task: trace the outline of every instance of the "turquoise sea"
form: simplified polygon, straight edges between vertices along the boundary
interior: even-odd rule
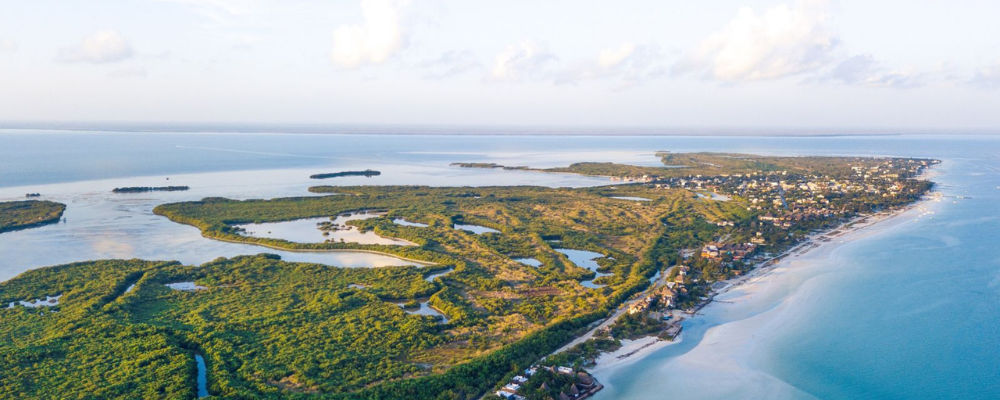
[[[764,277],[731,292],[686,323],[682,341],[596,373],[606,388],[597,399],[691,398],[698,399],[775,398],[864,399],[1000,399],[1000,215],[1000,137],[955,135],[786,137],[384,135],[356,135],[182,132],[89,132],[0,130],[0,200],[22,199],[29,191],[69,204],[65,222],[35,229],[0,234],[0,281],[41,266],[105,257],[171,259],[195,264],[220,257],[274,250],[203,239],[194,228],[174,224],[150,213],[155,204],[212,196],[251,198],[304,195],[312,173],[371,168],[383,171],[381,176],[330,179],[323,184],[531,185],[572,186],[608,184],[606,179],[502,170],[469,170],[448,166],[453,162],[476,161],[535,166],[556,166],[578,161],[611,161],[656,165],[654,151],[719,151],[785,155],[919,156],[944,160],[933,172],[937,195],[915,209],[795,258]],[[393,264],[402,260],[347,252],[342,254],[282,254],[285,258],[358,267]],[[190,185],[189,192],[113,195],[109,190],[119,186],[156,186],[165,184]]]

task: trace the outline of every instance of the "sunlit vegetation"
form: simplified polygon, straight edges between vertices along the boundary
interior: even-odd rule
[[[604,315],[624,299],[648,285],[648,277],[677,258],[675,248],[658,239],[667,231],[663,221],[675,213],[684,213],[693,224],[703,220],[700,202],[687,191],[630,187],[622,190],[653,200],[639,204],[607,198],[607,188],[581,189],[559,189],[528,187],[444,188],[419,187],[314,187],[313,193],[335,192],[331,196],[238,201],[217,198],[159,206],[154,212],[199,227],[207,237],[294,249],[357,249],[372,250],[435,263],[435,268],[455,268],[452,272],[435,280],[437,285],[429,297],[429,304],[446,315],[449,321],[439,334],[440,341],[407,355],[411,362],[428,366],[428,370],[409,372],[410,377],[447,372],[483,356],[501,357],[504,346],[521,345],[534,334],[549,338],[557,332],[560,337],[571,337],[574,330]],[[251,222],[268,222],[333,215],[362,209],[387,211],[384,217],[349,222],[359,228],[415,242],[418,246],[363,245],[348,243],[299,243],[240,235],[232,230],[233,225]],[[593,278],[593,272],[572,264],[566,256],[554,250],[552,246],[594,251],[606,256],[598,259],[600,271],[611,274],[596,281],[609,286],[598,289],[585,289],[579,282]],[[452,228],[458,222],[494,228],[501,232],[478,235]],[[546,340],[546,346],[533,347],[525,365],[557,348],[562,342]],[[396,217],[427,222],[429,227],[403,226],[392,222]],[[512,260],[519,257],[533,257],[543,262],[541,267],[532,267]],[[700,223],[689,228],[706,230],[705,237],[718,228],[713,225]],[[510,369],[512,359],[501,359],[501,374]],[[542,238],[560,238],[557,246]]]
[[[174,221],[198,227],[205,237],[290,250],[356,250],[380,252],[420,261],[427,265],[352,269],[304,263],[289,263],[267,255],[217,260],[198,266],[138,261],[101,261],[33,270],[0,285],[0,302],[63,294],[58,306],[35,309],[20,307],[1,310],[0,396],[57,397],[57,392],[100,397],[193,397],[196,353],[204,355],[208,368],[209,391],[214,395],[243,398],[368,398],[375,399],[478,398],[503,378],[536,363],[650,285],[650,276],[681,263],[691,265],[677,304],[688,307],[707,291],[707,283],[741,273],[746,263],[682,255],[713,241],[762,239],[768,251],[781,251],[794,243],[802,232],[838,224],[855,212],[906,203],[929,188],[915,186],[902,197],[833,197],[837,212],[778,228],[759,219],[765,211],[735,191],[730,201],[706,201],[691,188],[644,184],[590,188],[366,186],[318,186],[309,189],[318,196],[239,201],[221,198],[158,205],[153,211]],[[663,171],[733,172],[738,170],[789,171],[794,175],[855,174],[844,159],[752,158],[736,155],[661,155],[666,163],[682,168],[620,166],[616,164],[573,164],[594,173],[628,177],[651,168]],[[333,216],[366,210],[385,212],[379,217],[346,222],[362,230],[414,242],[415,247],[336,242],[308,243],[243,235],[237,225]],[[582,286],[596,274],[573,263],[556,248],[598,252],[599,289]],[[633,316],[613,326],[613,337],[633,337],[662,329],[662,323]],[[598,337],[573,351],[588,356],[618,345],[615,339]],[[448,318],[407,313],[424,302]],[[500,231],[477,234],[453,228],[458,224],[478,225]],[[171,290],[165,283],[191,282],[205,289],[189,291]],[[537,268],[514,259],[533,258],[541,262]],[[428,226],[394,224],[396,220],[420,221]],[[612,197],[640,197],[649,201],[624,201]],[[732,183],[723,179],[711,183],[725,189]]]
[[[66,206],[60,203],[49,201],[27,200],[25,201],[18,201],[0,202],[0,232],[3,232],[28,228],[56,222],[61,218]]]
[[[2,381],[0,397],[62,397],[59,393],[87,393],[99,397],[131,397],[131,387],[146,389],[147,398],[191,394],[194,352],[204,354],[211,370],[212,392],[224,395],[277,393],[282,386],[294,386],[304,391],[340,392],[360,389],[372,381],[420,373],[425,368],[406,359],[411,354],[441,343],[440,326],[434,318],[411,315],[388,301],[430,295],[437,285],[424,279],[424,271],[417,267],[391,267],[374,269],[338,268],[313,264],[286,263],[270,256],[221,259],[196,267],[133,260],[81,263],[30,271],[0,286],[0,298],[5,302],[47,294],[63,294],[59,305],[48,310],[17,307],[0,311],[5,324],[0,330],[4,377],[19,378]],[[208,289],[188,292],[168,289],[164,283],[192,281]]]

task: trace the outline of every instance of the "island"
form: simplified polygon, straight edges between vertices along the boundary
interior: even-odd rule
[[[0,285],[0,303],[59,297],[58,304],[47,307],[14,306],[0,311],[1,353],[0,396],[58,397],[61,393],[87,393],[100,398],[196,397],[195,378],[203,368],[209,394],[222,397],[355,399],[584,398],[602,388],[586,369],[600,353],[620,347],[621,340],[651,335],[669,341],[680,332],[678,311],[693,312],[710,301],[718,283],[743,276],[824,234],[877,213],[895,212],[919,201],[934,186],[920,175],[937,160],[909,158],[817,157],[767,157],[737,154],[661,154],[662,168],[590,162],[549,170],[638,179],[628,183],[589,188],[374,186],[314,186],[313,196],[244,200],[213,198],[158,205],[153,213],[197,228],[208,238],[296,251],[368,250],[423,261],[427,265],[355,269],[287,261],[270,254],[219,259],[199,266],[140,260],[99,260],[32,270]],[[374,208],[384,215],[346,222],[360,229],[413,242],[414,247],[336,242],[306,243],[241,234],[237,225],[325,217]],[[441,315],[424,315],[413,310],[424,305]],[[489,229],[476,232],[458,228],[472,225]]]
[[[312,179],[323,179],[339,177],[354,176],[363,176],[368,177],[379,176],[382,172],[375,170],[367,169],[360,171],[343,171],[331,173],[326,173],[314,174],[309,177]]]
[[[491,169],[496,168],[508,170],[533,170],[526,166],[505,166],[500,164],[494,163],[470,162],[456,162],[449,165],[465,168],[482,168]]]
[[[31,228],[57,222],[60,220],[66,207],[65,204],[50,201],[28,200],[23,201],[16,201],[0,202],[0,233],[10,231]]]
[[[189,186],[163,186],[159,187],[123,187],[115,188],[111,191],[114,193],[138,193],[158,191],[185,191],[190,189]]]

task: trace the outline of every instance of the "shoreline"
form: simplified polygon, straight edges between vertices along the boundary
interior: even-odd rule
[[[585,369],[591,374],[595,376],[622,366],[638,361],[651,354],[661,349],[681,343],[683,338],[683,332],[672,340],[668,341],[655,336],[647,336],[636,339],[622,339],[622,345],[618,350],[602,353],[595,361],[596,366]]]
[[[211,169],[196,171],[131,171],[120,176],[104,177],[89,176],[69,178],[65,180],[25,182],[19,182],[8,186],[0,185],[0,201],[22,200],[25,192],[38,192],[43,198],[70,197],[82,194],[100,194],[118,187],[129,186],[161,186],[164,178],[189,186],[190,193],[212,189],[213,193],[205,193],[205,197],[218,195],[217,189],[233,186],[232,180],[248,177],[257,177],[263,173],[274,179],[265,183],[272,186],[294,186],[302,188],[298,194],[270,194],[265,197],[309,196],[318,194],[308,192],[308,188],[314,186],[343,186],[332,181],[309,179],[310,175],[328,164],[321,163],[313,165],[250,166],[228,169]],[[372,165],[382,173],[381,178],[391,180],[376,185],[404,185],[455,186],[451,184],[415,183],[408,181],[393,182],[392,175],[399,175],[396,169],[414,166],[439,172],[443,170],[477,170],[473,168],[455,168],[444,162],[411,162],[405,163],[383,162]],[[609,180],[599,176],[552,172],[557,176],[575,178],[572,182],[545,182],[528,184],[547,187],[591,187],[615,184]],[[257,196],[239,192],[222,195],[227,198],[240,199],[251,199]],[[456,186],[483,186],[473,175],[468,182],[460,183]],[[343,166],[351,169],[353,160],[345,159]],[[509,185],[498,182],[485,185]],[[75,186],[80,189],[66,191]],[[531,171],[505,171],[510,172],[535,172]],[[148,195],[156,192],[142,192]]]
[[[760,262],[747,274],[722,281],[726,285],[718,289],[712,289],[705,301],[693,309],[691,313],[679,310],[674,311],[683,315],[685,321],[697,318],[700,310],[714,303],[716,297],[767,277],[778,268],[785,265],[793,258],[836,245],[844,245],[850,241],[833,242],[833,240],[861,232],[866,229],[897,218],[930,202],[937,198],[932,191],[915,202],[899,208],[860,215],[828,230],[811,234],[802,242],[769,259]],[[602,352],[595,361],[595,366],[585,369],[594,376],[603,375],[602,379],[606,379],[607,375],[626,365],[642,360],[659,350],[683,342],[683,331],[671,341],[664,340],[654,336],[647,336],[636,339],[622,339],[622,346],[613,352]],[[612,323],[610,318],[600,325]],[[588,330],[587,336],[593,332]],[[911,217],[917,218],[919,214]]]

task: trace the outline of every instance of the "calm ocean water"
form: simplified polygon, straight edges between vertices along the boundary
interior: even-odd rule
[[[36,229],[0,234],[0,279],[8,279],[25,270],[47,265],[105,257],[137,257],[202,262],[221,256],[275,251],[203,239],[194,228],[176,225],[150,213],[155,204],[217,195],[240,198],[260,198],[306,194],[309,174],[352,168],[382,169],[383,176],[323,181],[330,184],[413,184],[446,185],[524,184],[570,186],[605,184],[603,179],[509,171],[467,170],[447,166],[455,161],[479,161],[550,167],[577,161],[614,161],[655,165],[654,151],[720,151],[791,155],[883,155],[933,157],[945,160],[934,176],[942,199],[834,250],[807,255],[767,279],[732,294],[733,303],[716,303],[686,325],[683,341],[598,376],[608,386],[597,398],[818,398],[827,399],[1000,398],[1000,245],[1000,139],[972,136],[784,137],[412,136],[249,134],[4,131],[0,133],[0,200],[22,198],[25,192],[40,192],[47,198],[68,203],[67,222]],[[357,254],[296,254],[286,258],[355,266],[386,265],[397,260],[366,258]],[[192,186],[189,192],[113,195],[108,192],[115,186],[158,185],[166,183]]]

